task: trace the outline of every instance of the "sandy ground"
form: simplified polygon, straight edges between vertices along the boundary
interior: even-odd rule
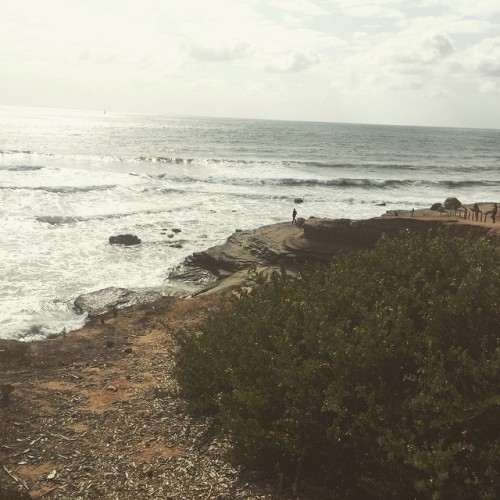
[[[116,317],[104,317],[78,331],[63,337],[30,343],[0,343],[1,354],[0,385],[14,389],[0,408],[0,487],[30,494],[32,498],[119,498],[272,498],[269,488],[244,475],[225,458],[227,445],[215,435],[209,420],[190,416],[179,398],[172,374],[175,341],[171,333],[184,328],[192,328],[220,303],[221,295],[213,295],[191,299],[165,299],[149,305],[133,307],[119,311]],[[0,491],[0,499],[14,497]]]

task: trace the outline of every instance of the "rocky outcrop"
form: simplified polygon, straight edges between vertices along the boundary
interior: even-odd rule
[[[281,223],[261,227],[257,229],[246,231],[238,231],[229,237],[226,243],[212,247],[204,251],[195,253],[186,258],[184,262],[170,273],[169,278],[176,280],[183,280],[201,283],[224,278],[236,272],[256,266],[263,265],[275,265],[294,257],[292,253],[288,252],[285,245],[285,240],[293,235],[300,235],[303,231],[295,225],[287,223]]]
[[[475,238],[487,238],[500,246],[500,236],[489,227],[460,223],[456,218],[427,217],[383,217],[364,220],[310,218],[300,227],[286,223],[264,226],[254,230],[234,233],[225,243],[194,254],[188,257],[181,266],[171,272],[169,279],[209,284],[232,277],[235,285],[244,283],[245,272],[253,268],[261,268],[270,269],[283,268],[291,272],[296,271],[302,263],[309,261],[322,262],[331,261],[338,253],[372,249],[382,235],[395,236],[402,231],[407,230],[418,233],[428,233],[446,226],[452,235]],[[242,279],[234,281],[236,274]]]
[[[109,243],[112,244],[119,244],[127,246],[136,245],[141,244],[141,239],[134,235],[130,234],[121,234],[123,235],[111,236],[109,238]]]
[[[125,307],[142,304],[151,303],[167,295],[184,295],[190,291],[177,288],[175,289],[168,287],[156,287],[129,289],[114,287],[107,288],[84,294],[77,297],[74,302],[74,307],[78,314],[87,313],[89,317],[92,317],[109,313]]]
[[[457,198],[453,197],[447,197],[444,203],[444,209],[447,210],[456,210],[462,206],[462,204]]]

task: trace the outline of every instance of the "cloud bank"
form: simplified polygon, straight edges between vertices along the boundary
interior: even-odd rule
[[[20,0],[3,4],[0,20],[0,104],[80,107],[144,112],[314,120],[466,126],[500,127],[500,2],[487,0],[311,0],[230,1],[116,0],[106,1]]]

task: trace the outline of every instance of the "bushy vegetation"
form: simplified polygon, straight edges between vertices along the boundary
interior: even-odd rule
[[[330,265],[293,279],[279,273],[234,298],[203,325],[200,333],[183,335],[177,361],[177,375],[183,393],[194,410],[213,413],[232,440],[239,459],[276,472],[287,480],[291,491],[303,488],[316,498],[412,498],[460,499],[497,498],[500,491],[500,351],[498,341],[500,329],[500,270],[498,253],[489,245],[440,234],[424,237],[406,233],[395,239],[382,238],[375,250],[345,255]]]

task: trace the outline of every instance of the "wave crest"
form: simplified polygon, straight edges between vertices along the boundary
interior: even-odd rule
[[[74,223],[86,220],[85,218],[76,216],[61,216],[52,215],[48,216],[40,216],[36,217],[36,221],[43,223],[47,223],[51,225],[55,225],[66,224]]]
[[[83,193],[95,191],[102,191],[114,189],[117,185],[102,185],[98,186],[84,186],[80,187],[74,186],[0,186],[0,189],[22,190],[35,191],[44,191],[52,193],[69,193],[67,194],[76,193]]]
[[[156,179],[183,184],[226,184],[238,186],[281,186],[314,187],[336,187],[372,189],[376,189],[406,187],[439,187],[446,188],[492,186],[500,185],[500,182],[494,181],[479,181],[474,180],[464,181],[455,181],[445,180],[431,181],[419,179],[386,179],[364,178],[343,178],[325,179],[303,178],[232,178],[211,176],[206,178],[185,176],[170,177],[166,174],[160,174],[151,177]]]
[[[44,168],[43,166],[37,166],[23,165],[19,165],[17,166],[0,166],[0,170],[9,171],[17,171],[21,172],[28,171],[35,171],[40,170]]]

